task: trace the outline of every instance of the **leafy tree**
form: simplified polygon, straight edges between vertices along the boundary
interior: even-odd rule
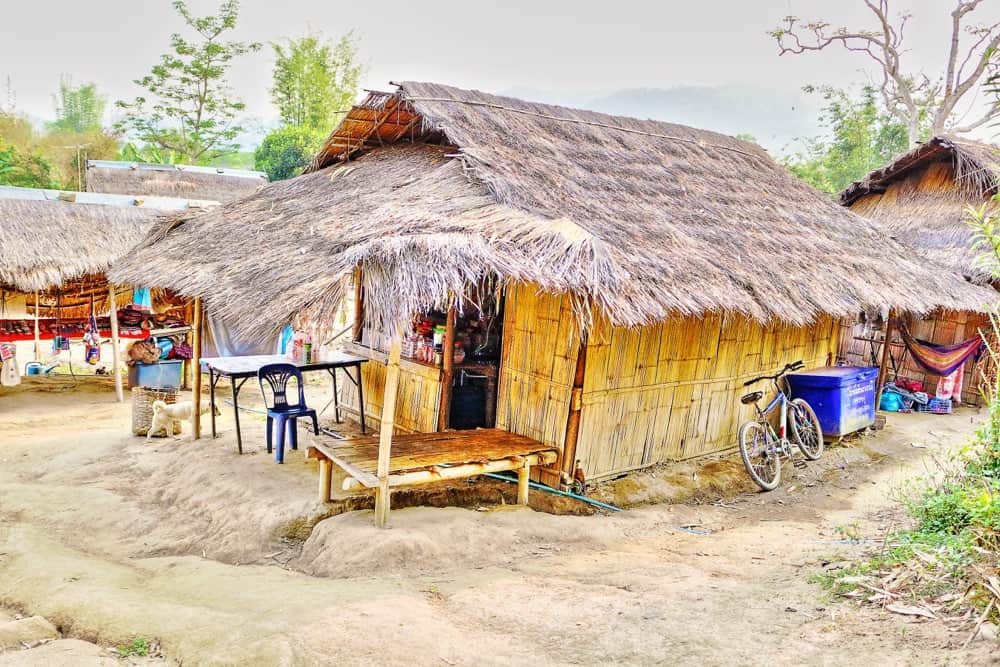
[[[102,126],[102,120],[108,99],[98,91],[96,84],[90,83],[74,86],[71,79],[64,76],[60,81],[58,97],[54,96],[54,100],[57,120],[50,124],[50,129],[59,132],[85,133],[100,130]]]
[[[118,154],[117,159],[123,161],[139,163],[160,164],[178,164],[178,157],[175,152],[167,150],[162,150],[157,146],[148,144],[140,146],[132,142],[126,142],[121,147]]]
[[[243,129],[236,118],[245,108],[244,103],[233,97],[227,83],[227,72],[236,58],[260,49],[260,44],[224,40],[223,36],[236,27],[239,8],[239,0],[223,0],[217,15],[202,17],[193,16],[184,0],[174,0],[173,7],[197,37],[192,41],[177,33],[171,36],[171,53],[164,54],[148,75],[134,82],[145,89],[153,100],[148,110],[146,96],[138,96],[131,102],[120,101],[116,104],[128,114],[116,127],[131,133],[140,142],[176,153],[185,162],[206,163],[220,156],[238,151],[239,147],[235,140]]]
[[[272,44],[276,60],[274,70],[271,97],[284,124],[305,127],[315,130],[329,131],[335,123],[340,111],[349,108],[356,96],[363,67],[357,63],[357,43],[353,33],[348,33],[334,43],[319,34],[310,34],[294,39],[287,39],[284,44]]]
[[[321,146],[327,134],[302,126],[289,125],[275,130],[267,135],[255,152],[255,169],[266,172],[271,182],[291,178],[300,174]]]
[[[825,101],[820,123],[828,132],[828,136],[805,140],[803,150],[786,159],[785,164],[791,171],[817,189],[836,195],[850,184],[887,163],[892,157],[909,149],[908,128],[877,102],[877,91],[868,85],[862,89],[859,98],[852,97],[847,91],[830,88],[819,89]],[[925,123],[923,128],[918,128],[921,137],[926,137],[930,130]]]
[[[7,143],[0,136],[0,185],[40,188],[48,188],[53,186],[53,180],[51,174],[51,167],[44,158],[36,154],[24,154],[15,147]]]
[[[868,58],[877,68],[878,89],[884,108],[907,130],[909,142],[917,141],[926,120],[932,134],[968,132],[1000,119],[1000,109],[992,105],[965,120],[977,90],[1000,70],[1000,22],[973,24],[971,15],[984,0],[954,0],[949,25],[947,57],[941,68],[930,74],[911,64],[915,57],[904,45],[904,32],[911,14],[903,13],[894,19],[890,15],[890,0],[863,0],[873,19],[873,26],[857,28],[832,28],[828,22],[821,20],[805,22],[794,16],[785,17],[783,24],[769,32],[779,46],[780,54],[800,54],[840,47]]]

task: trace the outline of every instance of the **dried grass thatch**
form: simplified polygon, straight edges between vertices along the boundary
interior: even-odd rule
[[[267,183],[267,176],[262,172],[222,168],[179,165],[165,165],[107,161],[87,161],[86,188],[87,192],[156,196],[220,202],[227,202],[249,195]]]
[[[986,296],[956,276],[937,275],[900,246],[784,171],[760,147],[725,136],[678,125],[624,118],[532,103],[427,83],[403,83],[395,93],[372,93],[345,117],[304,176],[269,186],[251,196],[199,217],[184,216],[159,228],[140,253],[113,268],[115,279],[161,285],[189,295],[198,295],[239,329],[271,331],[297,312],[328,316],[340,302],[347,277],[359,266],[365,279],[366,314],[373,326],[386,327],[425,307],[444,305],[471,282],[491,273],[504,280],[536,283],[544,290],[573,292],[584,317],[596,306],[619,326],[643,325],[676,315],[718,310],[806,324],[822,314],[849,315],[867,307],[925,311],[943,303],[977,308]]]
[[[958,272],[980,285],[992,282],[992,267],[984,263],[972,246],[973,232],[967,223],[965,210],[968,205],[979,206],[995,194],[1000,183],[1000,156],[993,145],[939,135],[897,158],[840,193],[840,202],[862,216],[879,223],[901,242],[915,248],[933,262]]]
[[[23,292],[43,291],[60,285],[70,279],[103,272],[114,262],[122,257],[148,234],[156,221],[166,215],[166,210],[186,208],[188,203],[151,199],[147,202],[131,198],[8,187],[0,187],[0,285]]]

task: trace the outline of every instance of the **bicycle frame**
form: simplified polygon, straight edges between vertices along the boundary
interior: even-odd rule
[[[762,411],[756,403],[755,405],[757,412],[758,421],[767,425],[767,432],[773,437],[779,440],[786,440],[786,435],[789,399],[784,390],[783,391],[776,380],[774,383],[777,393],[767,406]],[[780,415],[778,431],[776,434],[772,425],[766,417],[780,406]]]

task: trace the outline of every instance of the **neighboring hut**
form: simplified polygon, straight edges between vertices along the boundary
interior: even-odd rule
[[[830,364],[838,350],[839,319],[867,308],[927,311],[949,302],[973,309],[986,297],[959,277],[933,268],[789,174],[755,144],[687,127],[562,108],[425,83],[404,83],[393,93],[374,92],[352,109],[327,141],[308,172],[214,211],[161,225],[139,252],[111,270],[116,279],[161,285],[204,298],[208,307],[242,330],[270,333],[295,316],[329,319],[345,299],[356,298],[364,315],[349,350],[370,357],[364,374],[368,414],[382,411],[387,357],[381,331],[393,335],[425,309],[473,311],[498,293],[504,303],[495,426],[554,446],[561,454],[552,479],[567,481],[579,466],[589,481],[656,464],[734,448],[739,423],[750,416],[739,400],[746,379],[802,358],[810,367]],[[452,379],[461,368],[445,357],[442,367],[403,359],[394,424],[402,431],[430,431],[447,426]],[[359,274],[362,290],[353,295],[350,283]]]
[[[86,167],[86,188],[87,192],[167,197],[218,202],[229,202],[251,194],[268,182],[266,174],[262,172],[215,167],[149,164],[114,161],[88,160]]]
[[[156,197],[138,198],[134,197],[0,186],[0,289],[5,303],[17,299],[33,317],[55,315],[61,318],[82,318],[88,316],[91,309],[111,317],[114,348],[117,352],[116,307],[129,304],[131,298],[131,288],[111,285],[103,274],[111,264],[122,259],[149,233],[155,222],[170,213],[193,208],[189,201]],[[36,324],[34,331],[37,352],[39,331]],[[0,313],[0,318],[9,317],[9,313]]]
[[[931,139],[853,184],[840,194],[840,203],[860,215],[879,224],[884,230],[930,263],[963,275],[972,283],[985,286],[994,285],[991,264],[984,264],[981,253],[973,248],[973,231],[968,223],[966,209],[970,205],[978,208],[997,193],[1000,168],[996,146],[940,135]],[[908,317],[908,329],[916,338],[940,345],[951,345],[991,330],[988,317],[981,309],[969,310],[955,304],[934,310],[924,317]],[[858,323],[842,336],[841,355],[854,363],[870,363],[873,352],[878,352],[881,343],[872,344],[875,323]],[[928,374],[907,355],[907,359],[898,369],[899,376],[922,381],[932,394],[938,377]],[[963,389],[963,400],[976,404],[981,402],[978,379],[970,363]],[[894,357],[902,357],[903,347],[893,347]],[[884,289],[894,290],[897,285],[887,284]],[[994,294],[990,303],[995,303],[1000,295]]]

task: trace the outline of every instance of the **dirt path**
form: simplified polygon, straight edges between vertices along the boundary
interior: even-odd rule
[[[281,468],[259,453],[236,457],[230,431],[214,442],[160,441],[150,446],[127,435],[130,412],[103,393],[19,393],[0,397],[0,605],[48,618],[67,636],[113,646],[136,637],[157,638],[169,659],[189,665],[433,664],[453,665],[578,664],[858,665],[991,664],[998,655],[980,641],[965,652],[950,648],[962,642],[934,622],[916,622],[826,601],[809,578],[822,560],[850,555],[863,547],[841,543],[837,527],[855,524],[862,535],[876,535],[887,496],[901,480],[920,472],[925,455],[964,441],[975,425],[971,412],[945,417],[899,416],[883,434],[850,452],[833,450],[824,457],[825,469],[791,470],[781,490],[767,495],[748,494],[721,505],[657,505],[610,516],[568,517],[514,508],[464,509],[411,508],[393,512],[391,531],[372,529],[369,512],[353,512],[322,520],[302,543],[295,528],[325,511],[314,499],[315,469],[296,454]],[[250,420],[248,441],[259,443],[259,424]]]

